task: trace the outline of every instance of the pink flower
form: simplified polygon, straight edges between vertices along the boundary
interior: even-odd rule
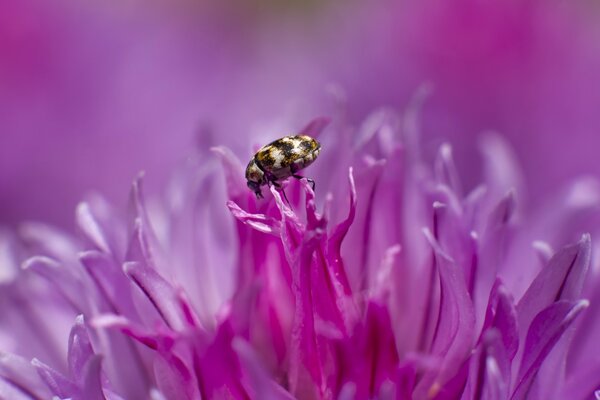
[[[419,150],[417,101],[401,115],[386,110],[375,112],[358,128],[336,119],[331,126],[321,117],[299,131],[320,138],[323,154],[306,173],[317,181],[316,195],[306,181],[290,181],[285,188],[290,205],[275,188],[260,201],[246,188],[241,161],[224,146],[212,150],[220,160],[203,153],[180,169],[161,199],[144,200],[141,176],[133,183],[130,212],[123,214],[96,196],[77,206],[78,235],[65,234],[43,225],[27,225],[22,229],[23,244],[3,238],[4,246],[12,252],[38,253],[5,278],[0,322],[3,351],[0,361],[0,398],[151,399],[362,399],[369,398],[508,399],[589,398],[599,385],[600,362],[593,357],[594,333],[598,330],[597,277],[589,272],[592,239],[585,233],[578,242],[555,252],[547,242],[530,242],[538,226],[570,236],[565,220],[576,214],[592,215],[592,193],[579,188],[578,202],[560,200],[561,205],[537,216],[519,214],[519,195],[511,188],[516,182],[507,147],[499,136],[485,140],[485,182],[465,194],[448,144],[442,145],[433,164],[425,163]]]

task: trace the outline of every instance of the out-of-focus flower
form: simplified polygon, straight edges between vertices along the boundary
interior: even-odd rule
[[[483,183],[466,192],[454,164],[451,147],[444,143],[432,165],[422,159],[417,113],[420,95],[402,115],[384,109],[371,114],[358,129],[336,117],[331,127],[320,117],[300,131],[319,138],[324,151],[307,173],[317,181],[317,198],[307,182],[291,182],[285,187],[289,204],[275,189],[262,201],[246,188],[241,161],[226,147],[213,148],[215,156],[203,152],[176,173],[162,199],[144,200],[141,176],[132,185],[130,210],[123,214],[95,196],[77,206],[78,235],[71,235],[38,223],[21,228],[22,241],[7,233],[1,237],[3,265],[0,322],[0,398],[123,399],[369,399],[588,399],[599,386],[600,361],[595,355],[595,332],[600,331],[597,266],[590,272],[592,242],[588,234],[579,235],[574,244],[564,247],[595,213],[599,194],[591,182],[578,182],[537,215],[520,212],[518,205],[523,186],[508,147],[500,137],[488,136],[483,142]],[[19,272],[18,260],[31,253],[39,254],[27,259]]]

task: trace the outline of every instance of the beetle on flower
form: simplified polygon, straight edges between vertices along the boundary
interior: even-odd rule
[[[312,137],[305,135],[296,135],[294,136],[286,136],[276,140],[264,146],[258,150],[249,163],[246,169],[247,186],[254,192],[257,198],[263,198],[261,186],[273,184],[276,187],[281,187],[279,182],[291,177],[298,179],[304,178],[296,173],[312,164],[319,154],[322,146]],[[307,179],[311,184],[314,190],[315,185],[313,179]]]

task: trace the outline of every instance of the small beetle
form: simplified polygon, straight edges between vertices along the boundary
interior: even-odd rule
[[[282,181],[290,177],[298,179],[304,178],[296,173],[310,165],[316,159],[320,152],[321,146],[314,138],[304,135],[297,135],[293,136],[286,136],[276,140],[266,145],[259,149],[247,166],[246,171],[247,186],[256,194],[257,198],[262,198],[261,186],[272,184],[277,187],[281,187],[278,181]],[[314,180],[308,179],[311,184],[314,190]]]

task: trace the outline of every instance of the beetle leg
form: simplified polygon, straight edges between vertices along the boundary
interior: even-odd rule
[[[276,187],[283,195],[284,198],[287,204],[291,207],[291,204],[288,199],[284,189],[283,188],[278,182],[274,180],[270,180],[269,183]]]
[[[311,187],[314,192],[315,188],[315,182],[314,180],[310,178],[306,178],[306,179],[311,186]],[[305,177],[298,175],[294,174],[291,176],[299,180],[304,179]]]

